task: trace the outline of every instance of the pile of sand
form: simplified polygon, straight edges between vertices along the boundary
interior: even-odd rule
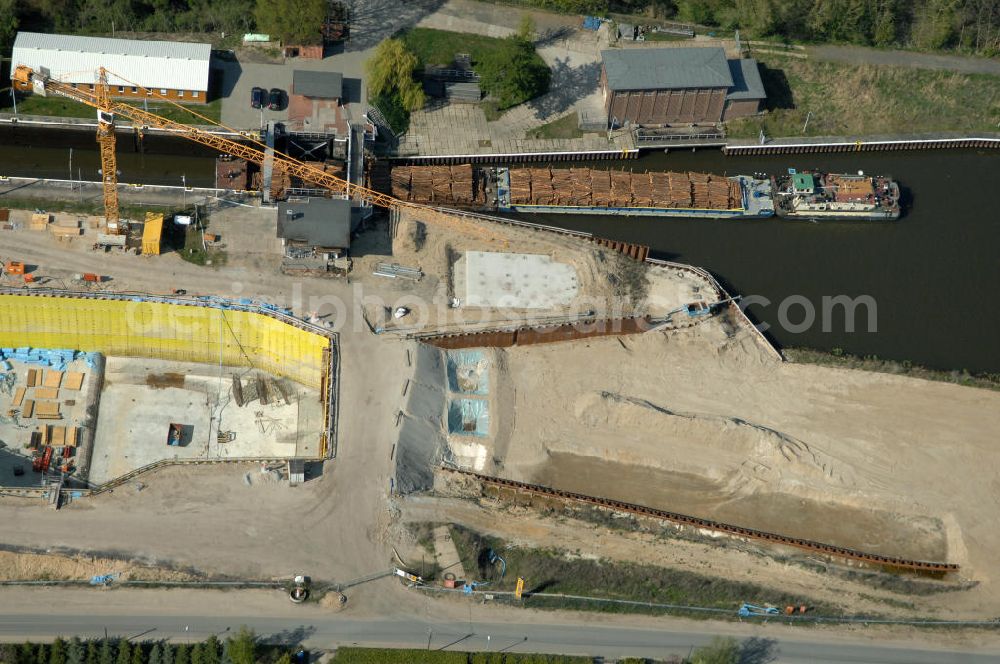
[[[1000,493],[993,479],[1000,460],[994,433],[1000,430],[1000,393],[881,374],[782,363],[769,356],[747,332],[714,320],[689,330],[508,349],[503,352],[513,397],[499,389],[493,418],[515,420],[507,449],[492,450],[497,474],[749,526],[897,555],[940,556],[970,567],[977,573],[999,572],[994,554],[1000,535],[987,525]]]
[[[155,581],[183,581],[196,580],[197,576],[184,572],[163,568],[147,566],[130,561],[125,561],[79,554],[71,555],[27,553],[0,551],[0,580],[6,581],[19,580],[68,580],[89,581],[93,576],[115,574],[118,581],[132,580]]]

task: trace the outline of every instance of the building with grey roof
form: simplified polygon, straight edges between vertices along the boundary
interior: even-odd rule
[[[628,48],[602,51],[602,68],[601,79],[609,122],[619,126],[626,124],[653,125],[712,123],[758,111],[764,93],[755,60],[727,60],[723,49],[716,47],[677,47],[673,48]],[[756,100],[756,108],[748,113],[752,100]]]
[[[18,65],[26,65],[37,71],[47,69],[51,77],[92,92],[100,68],[106,68],[112,96],[127,99],[158,95],[178,102],[205,103],[208,99],[211,51],[211,44],[149,40],[134,40],[98,37],[21,32],[17,34],[12,53],[11,74]],[[16,84],[19,90],[30,91],[30,86]]]
[[[278,204],[277,227],[277,237],[281,239],[287,251],[290,247],[297,248],[337,250],[346,251],[350,246],[350,237],[352,229],[352,202],[347,199],[332,199],[312,197],[303,199],[285,201]]]
[[[318,99],[338,99],[342,97],[343,80],[342,73],[336,72],[293,70],[292,94]]]

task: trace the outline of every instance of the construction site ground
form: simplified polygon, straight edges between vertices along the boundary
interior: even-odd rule
[[[955,587],[973,585],[973,589],[949,595],[949,608],[974,614],[986,605],[1000,609],[991,583],[999,571],[993,551],[999,543],[988,516],[996,501],[983,499],[982,484],[968,479],[999,464],[991,434],[1000,428],[1000,393],[887,375],[781,363],[761,346],[757,337],[720,317],[688,329],[491,351],[488,355],[490,386],[483,399],[490,414],[488,436],[471,436],[452,429],[446,413],[456,396],[448,381],[444,351],[422,348],[401,434],[398,471],[400,486],[424,491],[430,478],[418,468],[448,462],[480,472],[882,554],[961,564]]]
[[[39,387],[27,387],[27,373],[31,369],[48,374],[53,369],[14,360],[10,361],[15,379],[11,393],[0,392],[0,486],[21,487],[39,487],[45,480],[45,474],[32,471],[32,451],[27,447],[33,433],[47,426],[64,428],[63,442],[69,438],[71,428],[75,428],[77,437],[72,446],[77,454],[83,441],[82,427],[87,425],[87,407],[94,390],[92,381],[88,380],[93,371],[80,359],[67,364],[63,371],[64,381],[67,372],[83,373],[84,377],[78,389],[69,389],[68,383],[60,385],[54,398],[39,399]],[[39,419],[36,409],[41,403],[59,403],[59,419]],[[15,405],[15,398],[20,388],[23,392],[21,404]],[[31,402],[32,415],[28,415],[28,402]],[[24,474],[14,474],[18,467]],[[55,460],[51,468],[55,470]]]
[[[744,330],[714,319],[688,330],[490,352],[489,394],[467,398],[490,400],[490,426],[487,437],[453,436],[459,443],[484,445],[483,470],[531,481],[560,481],[551,460],[569,460],[588,475],[575,490],[608,496],[630,484],[674,481],[680,472],[698,480],[686,491],[643,493],[636,502],[662,501],[663,508],[731,519],[755,518],[785,534],[791,524],[859,548],[883,547],[896,555],[940,552],[978,586],[933,600],[948,614],[989,618],[1000,613],[995,552],[996,456],[990,437],[999,428],[1000,394],[975,389],[871,373],[778,363]],[[369,331],[358,290],[393,304],[412,287],[370,275],[374,262],[387,260],[418,266],[439,279],[435,297],[446,299],[447,244],[469,249],[554,254],[562,242],[568,251],[581,241],[524,230],[522,238],[484,244],[474,237],[429,235],[420,252],[397,246],[391,254],[379,233],[362,235],[351,279],[288,278],[277,273],[275,259],[262,244],[247,255],[233,250],[225,267],[207,268],[184,263],[174,254],[145,258],[111,253],[97,257],[81,243],[66,244],[30,231],[0,231],[2,257],[37,265],[39,273],[61,275],[99,269],[113,278],[104,286],[115,290],[164,293],[173,288],[228,297],[258,297],[294,308],[301,316],[315,311],[337,324],[341,353],[337,457],[303,485],[293,489],[252,465],[162,468],[94,499],[76,500],[57,512],[32,499],[0,497],[6,545],[120,552],[202,572],[260,578],[305,572],[317,579],[345,581],[393,566],[397,504],[390,493],[417,463],[427,472],[449,452],[445,403],[452,398],[443,361],[439,375],[421,375],[424,346]],[[349,612],[395,616],[430,610],[440,615],[465,612],[464,605],[418,598],[387,579],[352,589]],[[226,211],[224,236],[253,245],[239,230],[267,229],[274,212],[237,207]],[[578,536],[580,554],[614,558],[609,538],[590,536],[594,527],[566,525],[568,535]],[[881,528],[885,521],[876,511],[898,514],[902,530],[847,527],[852,518]],[[712,567],[719,573],[745,577],[752,566],[745,558]],[[401,443],[401,433],[431,441],[428,455],[414,454]],[[790,507],[765,513],[752,507],[769,494]],[[596,285],[604,271],[592,256],[588,274],[577,266],[581,278]],[[929,543],[925,548],[895,549],[916,532]],[[693,284],[682,281],[675,301],[688,301]],[[822,503],[829,530],[821,532],[814,504]],[[781,583],[781,567],[761,557],[761,564]],[[450,507],[441,506],[439,523],[452,521]],[[416,284],[417,292],[428,287],[429,277]]]
[[[836,566],[819,564],[808,556],[775,558],[752,544],[699,541],[669,535],[650,523],[648,530],[634,530],[630,520],[622,520],[621,527],[616,528],[566,516],[553,517],[535,508],[499,503],[493,500],[448,497],[446,488],[441,496],[411,496],[401,503],[401,524],[458,523],[481,534],[503,539],[511,545],[557,551],[566,557],[598,558],[609,563],[641,564],[693,572],[711,578],[723,578],[750,583],[799,595],[803,602],[821,602],[851,614],[876,614],[906,617],[937,615],[954,616],[948,604],[925,605],[888,584],[884,588],[876,573],[871,577],[838,573]],[[433,541],[438,562],[451,561],[454,544],[437,537],[438,527]],[[408,550],[401,543],[400,552],[407,550],[411,559],[420,555],[417,543],[411,542]],[[406,533],[400,533],[400,540],[406,542]],[[465,561],[474,569],[475,561]]]
[[[321,452],[320,439],[323,429],[323,408],[317,390],[245,369],[149,359],[108,357],[89,478],[92,483],[100,484],[157,461],[169,459],[180,460],[242,458],[316,458]],[[267,380],[279,380],[290,398],[265,405],[258,400],[239,407],[231,394],[233,372],[249,382],[261,374]],[[166,443],[172,422],[183,426],[181,446],[170,446]],[[236,434],[232,440],[220,443],[219,432]]]
[[[412,309],[411,315],[395,320],[385,302],[366,306],[366,315],[373,326],[397,333],[440,331],[444,333],[526,325],[560,324],[590,317],[617,318],[641,315],[662,316],[684,304],[707,297],[714,301],[713,289],[708,279],[691,272],[663,267],[639,269],[639,264],[609,249],[575,237],[509,225],[473,222],[476,233],[461,229],[460,225],[445,234],[438,226],[420,222],[420,213],[405,211],[400,216],[392,246],[392,261],[421,269],[425,275],[420,281],[392,284],[401,290],[397,303]],[[518,307],[470,306],[462,304],[466,298],[465,279],[455,273],[465,265],[464,256],[467,251],[540,255],[549,257],[554,264],[570,266],[575,277],[576,290],[568,304],[533,308]],[[364,261],[356,261],[355,271],[364,270]],[[557,299],[562,291],[554,287],[551,298]],[[459,307],[453,307],[453,298],[459,299]],[[518,274],[507,276],[517,280]]]

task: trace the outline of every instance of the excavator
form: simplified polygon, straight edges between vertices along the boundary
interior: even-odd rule
[[[173,121],[138,107],[112,98],[108,81],[109,74],[139,89],[147,96],[176,106],[200,118],[207,124],[216,125],[236,135],[241,133],[162,96],[102,67],[98,70],[92,92],[52,78],[43,67],[38,71],[24,65],[17,65],[13,75],[13,81],[31,87],[33,93],[43,96],[54,94],[74,100],[97,109],[98,124],[97,137],[101,154],[101,171],[106,221],[109,234],[122,234],[128,231],[120,217],[115,149],[115,120],[118,116],[126,118],[138,127],[168,130],[174,134],[230,155],[263,165],[266,159],[272,159],[273,168],[334,192],[394,211],[409,209],[419,213],[420,221],[449,227],[459,232],[492,239],[492,234],[483,226],[469,219],[449,215],[431,207],[404,201],[363,186],[352,184],[321,169],[277,151],[271,157],[265,153],[266,145],[248,136],[248,144],[235,141],[205,130]]]

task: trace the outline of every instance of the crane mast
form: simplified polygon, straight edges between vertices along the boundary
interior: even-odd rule
[[[109,110],[112,105],[106,70],[101,67],[95,89],[95,99],[98,123],[97,140],[100,146],[102,184],[106,223],[109,234],[123,233],[127,230],[121,222],[117,188],[116,139],[114,124],[114,114]]]
[[[455,218],[428,206],[404,201],[361,185],[354,185],[319,168],[276,151],[271,157],[262,150],[192,126],[173,121],[137,107],[111,98],[106,68],[99,69],[98,82],[93,93],[53,79],[24,65],[18,65],[12,77],[14,81],[31,85],[34,92],[43,95],[51,93],[66,97],[98,109],[98,140],[101,146],[102,176],[106,214],[109,232],[122,232],[119,214],[115,152],[114,118],[123,116],[139,127],[163,129],[192,141],[211,147],[220,152],[262,165],[266,159],[271,158],[274,168],[342,195],[348,195],[377,206],[393,210],[408,209],[419,213],[421,221],[448,226],[458,231],[492,239],[492,235],[486,228],[467,219]],[[156,93],[130,82],[149,96],[160,97]]]

